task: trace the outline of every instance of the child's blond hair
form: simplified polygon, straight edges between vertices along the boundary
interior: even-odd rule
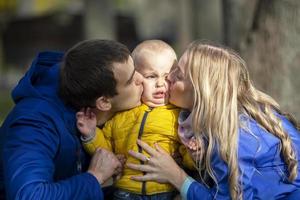
[[[174,50],[170,45],[165,42],[161,40],[157,40],[153,39],[154,40],[146,40],[142,42],[138,45],[136,47],[133,51],[132,53],[132,57],[134,61],[136,69],[139,70],[139,69],[143,64],[145,59],[147,59],[148,55],[151,54],[158,54],[165,53],[170,56],[172,56],[169,58],[173,58],[175,62],[178,59]]]

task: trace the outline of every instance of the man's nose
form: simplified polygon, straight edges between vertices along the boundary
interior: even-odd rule
[[[136,72],[135,77],[135,84],[138,85],[142,84],[143,82],[143,76],[138,72]]]

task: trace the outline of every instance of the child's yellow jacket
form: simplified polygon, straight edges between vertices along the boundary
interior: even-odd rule
[[[180,151],[183,157],[183,162],[187,168],[193,168],[194,165],[192,160],[186,151],[184,146],[181,144],[177,134],[179,109],[171,104],[151,109],[147,105],[143,104],[142,105],[133,109],[116,114],[113,118],[106,123],[103,129],[99,129],[97,128],[95,137],[90,141],[84,144],[85,149],[91,154],[99,147],[105,148],[117,154],[124,154],[127,158],[127,162],[134,163],[141,163],[140,161],[132,157],[128,153],[129,150],[140,151],[136,142],[138,138],[147,143],[153,147],[156,142],[163,148],[172,155],[176,151]],[[162,184],[155,182],[148,181],[146,182],[137,182],[129,179],[131,176],[143,174],[141,172],[129,169],[125,165],[123,176],[116,183],[116,187],[134,193],[147,195],[171,191],[175,189],[169,184]],[[148,156],[146,152],[142,152]]]

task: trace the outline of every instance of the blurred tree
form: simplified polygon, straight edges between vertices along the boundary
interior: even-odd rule
[[[223,42],[224,44],[233,48],[239,50],[240,46],[240,42],[244,40],[252,26],[256,14],[255,9],[260,1],[261,0],[222,0],[223,25]]]
[[[115,33],[114,18],[116,11],[114,4],[114,1],[108,0],[85,0],[84,18],[85,34],[85,38],[94,38],[111,39],[115,39]]]
[[[279,102],[283,109],[293,113],[300,120],[300,94],[297,92],[300,87],[300,37],[300,0],[258,0],[256,4],[252,18],[252,24],[248,29],[246,37],[239,40],[239,47],[243,56],[247,61],[251,74],[258,87],[272,96]]]
[[[179,12],[178,19],[178,44],[179,42],[178,47],[180,50],[184,50],[188,44],[192,41],[193,35],[194,23],[195,18],[193,18],[192,14],[193,4],[194,2],[190,0],[182,1],[183,0],[178,0],[178,4],[179,6],[177,8]]]
[[[83,20],[82,13],[83,5],[82,0],[53,0],[49,1],[29,0],[18,0],[15,5],[15,12],[10,12],[4,23],[3,27],[0,34],[3,53],[5,60],[5,64],[11,66],[8,68],[17,67],[22,70],[26,68],[29,65],[32,58],[37,52],[49,49],[65,50],[78,41],[83,39]]]
[[[222,0],[194,0],[196,3],[193,4],[192,10],[192,14],[197,13],[196,18],[197,16],[197,20],[195,24],[197,30],[196,32],[197,34],[194,39],[198,38],[216,42],[218,43],[222,43],[223,34],[222,25],[223,20],[222,13]]]
[[[5,25],[11,17],[15,11],[16,9],[16,0],[0,0],[0,75],[4,72],[1,72],[1,71],[6,70],[5,67],[6,66],[4,63],[4,55],[2,39],[3,31],[5,27]],[[0,81],[1,81],[1,77],[0,76]]]
[[[221,0],[209,0],[211,1],[203,0],[187,0],[183,1],[181,0],[177,0],[177,13],[176,17],[177,21],[177,27],[178,37],[177,41],[180,54],[192,40],[198,39],[207,40],[216,42],[221,43],[223,34],[222,25],[223,20],[222,13],[222,4]]]

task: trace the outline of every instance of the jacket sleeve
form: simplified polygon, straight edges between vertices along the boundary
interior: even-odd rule
[[[196,181],[192,178],[191,177],[187,177],[182,186],[180,190],[180,193],[182,197],[182,199],[187,200],[199,200],[197,199],[205,200],[211,200],[215,199],[222,200],[229,200],[231,199],[230,195],[228,191],[218,191],[220,192],[216,194],[216,186],[212,187],[213,188],[208,188],[201,183],[200,183]],[[226,184],[226,188],[228,184],[226,181],[225,183],[221,183],[221,185],[219,185],[219,189],[222,190],[223,184]]]
[[[213,198],[213,196],[209,189],[207,188],[190,177],[187,177],[184,182],[180,190],[181,195],[184,200],[195,200],[199,199],[206,200],[212,200]]]
[[[223,181],[219,183],[218,184],[219,189],[216,188],[216,186],[209,188],[205,187],[203,184],[196,181],[190,177],[187,177],[182,186],[180,190],[181,195],[184,200],[188,199],[189,200],[195,200],[199,199],[206,200],[220,199],[221,200],[230,200],[230,194],[228,190],[229,189],[223,189],[228,187],[228,183],[227,181]],[[248,185],[243,187],[243,199],[253,199],[253,191],[252,186]],[[217,195],[216,191],[218,191]],[[261,198],[264,199],[266,198]]]
[[[39,118],[26,119],[20,119],[14,122],[7,130],[7,134],[3,149],[3,157],[4,179],[6,191],[8,199],[79,199],[104,199],[101,188],[95,177],[88,173],[84,173],[56,182],[53,180],[55,168],[54,159],[59,143],[59,138],[54,130]]]
[[[83,142],[84,149],[91,155],[95,152],[97,148],[104,148],[110,151],[113,151],[111,139],[112,139],[112,128],[113,120],[111,120],[107,122],[103,128],[104,129],[96,128],[96,132],[94,137],[90,140],[85,142]]]

